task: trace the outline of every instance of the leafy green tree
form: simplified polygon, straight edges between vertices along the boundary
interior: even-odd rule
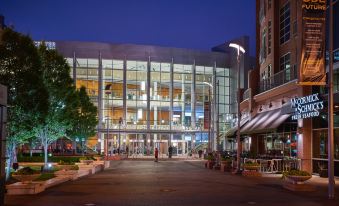
[[[48,113],[44,117],[43,121],[35,126],[34,131],[44,148],[45,164],[45,169],[47,166],[48,150],[48,146],[59,138],[66,136],[66,131],[70,128],[72,116],[76,113],[75,107],[78,101],[76,95],[76,91],[70,76],[70,69],[64,58],[55,50],[50,50],[42,43],[38,50],[41,62],[43,81],[43,83],[49,94]]]
[[[8,112],[7,135],[6,150],[8,159],[7,160],[7,165],[6,178],[8,178],[11,165],[16,161],[16,149],[18,145],[26,142],[32,135],[32,125],[42,121],[43,117],[47,114],[48,94],[42,82],[41,69],[41,62],[36,48],[31,38],[25,35],[20,34],[10,29],[5,29],[0,34],[0,83],[7,86],[8,90]]]
[[[77,92],[78,102],[77,109],[77,113],[73,116],[72,121],[72,126],[70,130],[68,132],[69,135],[73,141],[77,139],[78,138],[81,142],[85,142],[85,146],[88,138],[88,137],[93,136],[96,134],[96,127],[98,123],[97,116],[97,107],[91,102],[89,97],[87,94],[86,89],[85,87],[81,87]],[[82,153],[84,150],[84,146],[82,143]]]

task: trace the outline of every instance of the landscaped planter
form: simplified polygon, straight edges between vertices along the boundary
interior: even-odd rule
[[[224,172],[228,171],[226,172],[230,172],[232,169],[232,162],[228,161],[221,161],[221,166],[220,171]]]
[[[310,179],[312,176],[298,176],[290,175],[286,175],[286,178],[292,182],[294,184],[302,184],[306,181]]]
[[[81,163],[88,165],[93,163],[93,160],[80,160]]]
[[[72,170],[70,169],[74,168],[75,165],[60,165],[59,163],[58,167],[59,166],[61,170]]]
[[[38,178],[41,174],[37,174],[25,175],[17,175],[13,174],[12,177],[17,180],[21,181],[23,183],[30,183],[34,180]]]
[[[243,166],[245,170],[251,170],[258,171],[260,167],[258,164],[258,166],[254,165],[245,165]]]

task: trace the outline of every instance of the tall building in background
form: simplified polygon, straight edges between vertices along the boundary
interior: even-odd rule
[[[258,156],[277,158],[289,157],[300,159],[295,166],[307,171],[317,173],[322,166],[327,165],[327,92],[325,86],[301,86],[298,81],[302,56],[303,38],[302,7],[303,1],[281,0],[256,0],[257,67],[249,73],[249,87],[245,92],[244,101],[241,102],[242,122],[241,134],[246,141],[250,143],[250,152]],[[334,120],[335,128],[339,127],[339,71],[338,54],[339,50],[338,29],[339,23],[338,10],[339,4],[337,0],[334,3],[334,70],[335,111]],[[309,110],[304,110],[298,117],[292,101],[312,94],[312,100],[299,106],[313,105]],[[335,158],[339,161],[339,129],[335,129]],[[335,163],[335,174],[339,176],[339,165]]]
[[[142,155],[151,153],[157,147],[162,155],[167,155],[169,146],[173,146],[173,155],[188,155],[192,149],[197,149],[210,140],[212,149],[217,150],[217,142],[224,147],[231,147],[226,144],[224,137],[231,124],[231,120],[234,115],[231,111],[232,105],[231,97],[235,95],[236,88],[232,87],[234,79],[237,75],[235,66],[236,58],[235,52],[207,52],[185,49],[126,44],[116,44],[81,42],[46,42],[46,46],[51,49],[57,49],[66,59],[72,69],[71,73],[77,88],[85,86],[92,101],[98,108],[99,123],[98,128],[98,135],[89,141],[89,147],[111,154],[119,148],[124,151],[128,145],[131,155]]]

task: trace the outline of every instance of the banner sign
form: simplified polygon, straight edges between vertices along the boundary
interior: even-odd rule
[[[325,23],[326,15],[326,0],[302,0],[302,31],[301,35],[302,41],[301,56],[301,60],[299,72],[299,84],[304,85],[326,85],[325,55],[325,35],[326,21]]]
[[[319,94],[317,93],[318,94],[313,94],[308,96],[297,98],[295,98],[291,99],[291,108],[294,109],[294,113],[292,116],[292,120],[295,120],[309,118],[319,116],[320,112],[318,111],[324,108],[324,102],[319,98]]]

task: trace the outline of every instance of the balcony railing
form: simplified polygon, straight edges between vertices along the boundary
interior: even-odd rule
[[[247,99],[249,99],[250,95],[250,88],[246,90],[245,90],[243,94],[243,101]]]
[[[269,78],[267,79],[261,80],[260,83],[259,87],[260,89],[260,93],[264,92],[279,86],[289,82],[293,80],[297,79],[297,69],[292,67],[287,69],[286,69],[275,74]]]

